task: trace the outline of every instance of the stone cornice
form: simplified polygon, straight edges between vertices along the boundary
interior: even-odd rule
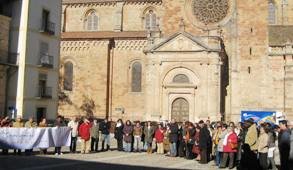
[[[145,31],[125,31],[121,32],[107,31],[99,31],[97,32],[66,32],[62,33],[61,38],[62,41],[71,40],[76,40],[93,39],[146,39],[147,37],[147,32]]]
[[[148,3],[154,3],[159,4],[157,3],[162,3],[162,0],[63,0],[62,3],[64,5],[76,6],[93,5],[112,5],[120,2],[125,3],[143,4]]]
[[[61,46],[60,44],[61,50],[61,52],[74,51],[86,51],[92,48],[103,46],[107,46],[109,43],[109,41],[105,41],[102,40],[98,41],[61,41]]]

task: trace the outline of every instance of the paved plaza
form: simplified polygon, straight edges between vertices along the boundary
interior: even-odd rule
[[[107,152],[103,152],[87,154],[78,154],[65,153],[61,156],[49,155],[39,155],[37,154],[33,156],[15,156],[11,154],[7,156],[0,155],[0,170],[48,170],[52,169],[57,170],[78,169],[87,170],[96,169],[101,170],[105,169],[128,170],[146,170],[183,169],[210,170],[217,169],[211,161],[208,165],[200,165],[197,161],[193,160],[187,160],[183,158],[174,158],[156,154],[149,155],[144,152],[140,153],[129,153],[114,151],[109,151]]]

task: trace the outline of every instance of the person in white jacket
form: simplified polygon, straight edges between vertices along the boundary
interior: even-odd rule
[[[78,129],[79,123],[77,117],[75,117],[68,123],[68,127],[72,128],[71,129],[71,138],[70,151],[71,153],[75,153],[76,151],[76,145],[78,133]]]

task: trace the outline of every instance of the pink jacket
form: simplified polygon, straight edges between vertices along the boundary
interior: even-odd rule
[[[237,146],[238,140],[237,136],[235,132],[231,133],[228,137],[227,142],[227,144],[223,146],[223,152],[237,152],[237,147],[233,149],[232,146],[232,145]]]

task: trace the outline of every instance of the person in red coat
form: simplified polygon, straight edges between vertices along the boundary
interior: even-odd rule
[[[164,154],[164,147],[163,143],[165,130],[164,129],[161,124],[159,124],[157,130],[155,132],[155,138],[154,138],[157,144],[157,153],[160,154]]]
[[[79,130],[78,130],[80,138],[81,138],[81,152],[82,154],[87,153],[89,153],[90,149],[90,134],[91,124],[87,118],[85,118],[84,117],[83,122],[79,127]]]
[[[234,166],[234,160],[235,154],[237,151],[237,146],[238,140],[237,135],[234,131],[234,127],[229,127],[227,130],[228,132],[225,137],[223,143],[223,152],[224,152],[222,161],[220,167],[221,168],[226,168],[227,160],[229,156],[229,169],[232,169]]]

